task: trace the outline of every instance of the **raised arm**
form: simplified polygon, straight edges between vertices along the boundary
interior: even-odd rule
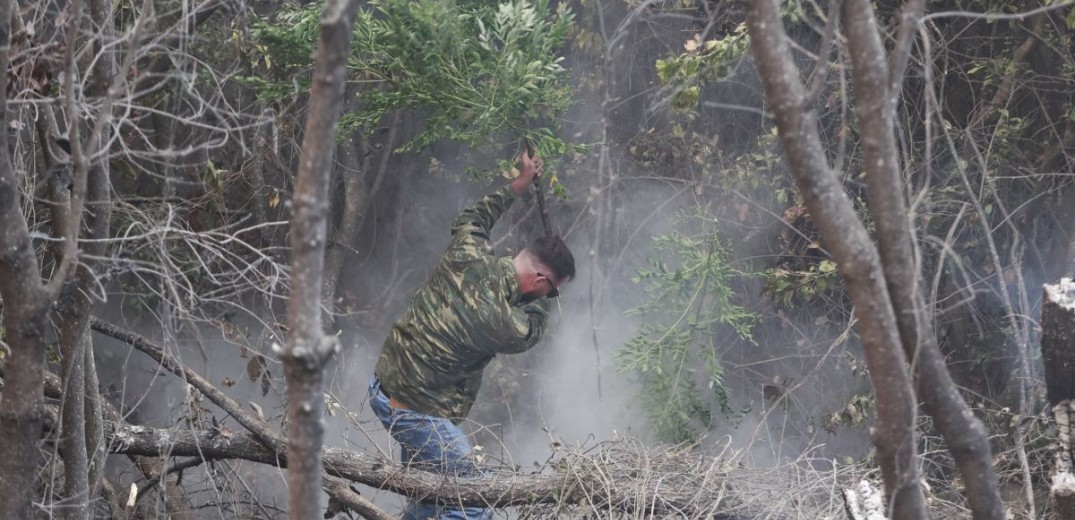
[[[541,173],[541,158],[532,159],[523,152],[517,160],[516,166],[520,173],[509,185],[500,189],[478,201],[462,211],[452,224],[453,245],[457,246],[464,245],[483,246],[488,244],[491,230],[499,218],[511,205],[516,197],[524,193],[533,182],[534,178]]]

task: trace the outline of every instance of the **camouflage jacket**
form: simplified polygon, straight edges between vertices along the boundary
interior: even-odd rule
[[[548,300],[544,298],[522,304],[512,258],[493,256],[488,234],[496,221],[516,198],[509,188],[504,187],[464,210],[453,223],[451,244],[426,284],[418,291],[404,315],[397,321],[383,345],[375,373],[386,393],[420,412],[460,421],[468,414],[481,384],[483,370],[497,353],[523,353],[534,346],[543,333],[548,311]]]

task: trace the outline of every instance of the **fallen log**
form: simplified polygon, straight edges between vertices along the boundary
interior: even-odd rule
[[[469,506],[502,507],[544,504],[584,504],[595,509],[692,518],[709,518],[728,520],[752,517],[748,512],[737,510],[741,503],[717,473],[701,472],[663,473],[657,476],[640,471],[619,473],[603,468],[587,467],[581,459],[562,465],[562,472],[531,474],[502,473],[478,479],[457,479],[418,470],[407,470],[367,454],[326,446],[323,459],[324,469],[328,475],[409,496]],[[209,431],[158,429],[112,422],[108,424],[110,452],[130,455],[199,457],[206,460],[241,459],[286,468],[286,451],[272,451],[252,435],[222,427]]]

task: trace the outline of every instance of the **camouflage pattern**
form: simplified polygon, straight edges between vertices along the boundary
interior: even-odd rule
[[[410,406],[415,411],[459,421],[467,416],[481,385],[483,370],[497,353],[522,353],[535,345],[543,333],[548,313],[548,300],[544,298],[523,303],[511,257],[494,257],[489,239],[490,229],[515,200],[514,194],[506,186],[461,212],[452,225],[453,238],[447,251],[427,282],[415,295],[407,311],[397,322],[383,345],[375,372],[386,394]]]

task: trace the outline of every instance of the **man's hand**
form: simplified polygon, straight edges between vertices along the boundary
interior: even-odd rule
[[[519,156],[516,162],[516,168],[519,172],[519,176],[512,181],[510,185],[511,191],[517,196],[522,195],[540,174],[544,163],[540,157],[531,158],[526,152],[522,152]]]

